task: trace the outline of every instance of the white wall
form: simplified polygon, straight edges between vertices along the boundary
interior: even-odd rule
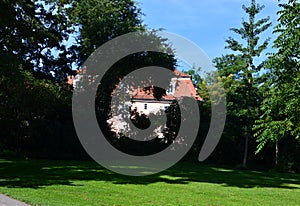
[[[155,114],[156,113],[162,110],[164,111],[166,106],[167,107],[171,105],[167,102],[163,103],[153,102],[148,103],[146,102],[133,102],[132,105],[132,110],[136,108],[137,110],[137,112],[144,113],[142,114],[149,115],[151,113]],[[147,105],[145,109],[145,104]]]

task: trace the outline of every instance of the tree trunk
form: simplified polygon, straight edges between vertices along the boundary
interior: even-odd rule
[[[248,131],[245,137],[245,141],[244,154],[242,167],[245,168],[246,168],[247,164],[248,152],[248,148],[249,136]]]
[[[245,144],[243,162],[242,167],[245,168],[247,167],[248,152],[249,144],[249,140],[251,133],[252,124],[251,119],[251,106],[250,108],[251,100],[252,80],[252,72],[251,70],[252,60],[251,58],[249,64],[248,62],[247,75],[247,80],[248,78],[247,87],[247,91],[246,95],[247,101],[247,126],[245,138]]]
[[[278,165],[278,151],[279,153],[278,145],[278,141],[276,141],[275,146],[275,167],[279,166]]]

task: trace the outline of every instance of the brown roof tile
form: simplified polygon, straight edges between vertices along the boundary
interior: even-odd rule
[[[164,95],[161,100],[175,100],[175,98],[186,97],[192,97],[199,101],[203,101],[203,100],[198,94],[190,78],[185,78],[183,79],[178,79],[176,83],[176,87],[175,91],[173,95]],[[132,99],[154,100],[155,100],[155,98],[151,89],[146,91],[142,89],[138,89],[137,91],[132,93]],[[173,71],[177,77],[192,77],[189,75],[184,73],[177,70]]]
[[[193,84],[191,79],[191,75],[189,75],[177,70],[174,70],[174,74],[180,78],[177,80],[175,92],[173,95],[165,95],[160,99],[163,100],[167,100],[171,101],[176,99],[174,98],[187,97],[194,97],[195,99],[199,101],[203,101],[203,100],[198,94]],[[129,92],[130,96],[134,99],[151,100],[156,100],[156,99],[153,94],[153,89],[148,90],[140,89],[132,90],[134,91]],[[75,72],[78,74],[85,74],[86,72],[86,68],[82,68],[78,70]],[[73,82],[74,76],[69,76],[68,79],[67,83],[73,86]]]

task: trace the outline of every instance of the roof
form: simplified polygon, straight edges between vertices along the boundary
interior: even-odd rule
[[[174,70],[174,74],[177,76],[182,77],[187,77],[191,78],[191,75],[184,73],[178,70]]]
[[[177,78],[175,92],[172,94],[168,94],[163,96],[160,100],[161,101],[171,101],[177,99],[175,98],[188,97],[192,97],[198,101],[203,101],[203,100],[198,94],[189,75],[184,73],[177,70],[174,71],[174,72]],[[153,88],[149,90],[145,90],[141,88],[140,88],[135,91],[131,93],[132,99],[133,101],[138,100],[143,100],[147,101],[152,100],[156,100],[156,99],[153,94]]]
[[[197,100],[199,101],[203,101],[203,100],[199,95],[196,90],[190,78],[185,80],[178,80],[177,83],[176,90],[174,94],[174,97],[180,98],[181,97],[193,97]]]
[[[185,97],[192,97],[198,101],[203,101],[203,100],[198,94],[195,88],[191,79],[191,75],[182,72],[174,69],[174,73],[177,79],[176,80],[175,92],[172,94],[168,94],[163,96],[159,101],[172,101],[176,99],[176,98]],[[132,100],[141,100],[150,101],[150,100],[154,101],[158,101],[154,96],[153,88],[150,88],[150,90],[146,90],[142,88],[137,88],[139,89],[131,89],[130,94]],[[71,85],[73,85],[75,76],[68,76],[68,80],[67,83]],[[82,68],[78,70],[77,69],[76,74],[85,74],[86,72],[86,68]]]
[[[87,73],[87,69],[88,68],[85,67],[81,68],[75,71],[76,75],[83,75]],[[67,84],[71,85],[72,86],[73,86],[75,77],[75,75],[69,75],[67,78]]]
[[[135,100],[157,100],[154,96],[153,88],[150,88],[150,92],[149,90],[139,89],[134,92],[132,92],[132,99]],[[159,100],[162,101],[171,101],[175,99],[176,98],[172,95],[165,95]]]

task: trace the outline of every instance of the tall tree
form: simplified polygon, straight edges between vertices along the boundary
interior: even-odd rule
[[[139,32],[146,31],[146,28],[143,24],[141,18],[142,14],[141,10],[133,0],[81,0],[73,2],[72,6],[69,10],[69,15],[78,32],[77,39],[77,45],[72,46],[76,53],[78,66],[81,66],[96,49],[105,43],[119,36],[132,32]],[[117,136],[111,130],[110,126],[107,121],[111,115],[111,105],[110,103],[113,92],[116,88],[116,86],[124,76],[137,69],[148,66],[160,66],[173,70],[176,62],[173,56],[155,52],[143,51],[135,54],[130,54],[117,62],[109,69],[101,80],[98,88],[96,100],[96,109],[99,125],[105,135],[112,144],[124,146],[128,149],[134,147],[128,147],[129,138],[111,138]],[[148,39],[154,46],[160,50],[165,49],[169,49],[164,39],[157,37],[153,31],[145,33],[145,38],[137,38],[132,44],[142,44],[145,39]],[[154,93],[159,99],[166,92],[154,86]],[[138,146],[138,151],[145,147]],[[136,118],[140,120],[144,118]]]
[[[36,126],[43,122],[49,121],[57,123],[52,117],[61,116],[56,111],[63,103],[62,87],[58,87],[55,83],[65,81],[67,74],[71,72],[71,66],[68,57],[68,51],[63,42],[68,39],[70,32],[66,21],[62,13],[58,11],[58,2],[47,1],[13,0],[15,1],[2,0],[0,3],[0,95],[0,119],[1,125],[4,125],[0,135],[2,140],[7,142],[3,146],[9,146],[14,147],[9,149],[18,149],[26,147],[24,143],[32,140],[31,132],[28,130],[37,131],[41,131],[46,127]],[[45,140],[43,135],[39,134],[40,139]]]
[[[243,4],[243,9],[248,15],[248,21],[243,20],[241,28],[231,28],[230,30],[239,35],[241,39],[245,41],[245,43],[241,43],[240,41],[230,37],[226,41],[227,45],[226,48],[238,53],[246,65],[245,67],[235,68],[236,70],[234,73],[241,82],[241,86],[243,86],[245,90],[243,92],[242,98],[245,100],[242,107],[245,107],[245,116],[245,131],[242,135],[245,137],[245,141],[243,163],[243,167],[246,167],[248,154],[249,139],[252,135],[251,131],[252,129],[254,118],[255,102],[257,102],[255,91],[258,83],[258,79],[254,78],[257,73],[263,68],[263,62],[255,66],[254,61],[255,57],[259,57],[263,51],[268,47],[269,38],[261,42],[260,41],[260,37],[261,33],[268,29],[272,25],[269,21],[269,17],[256,20],[257,15],[258,15],[264,7],[258,4],[257,5],[255,0],[251,0],[251,4],[248,8]],[[234,69],[231,67],[226,67],[229,68]]]
[[[278,51],[271,55],[266,66],[269,70],[269,81],[264,86],[266,90],[261,108],[262,114],[256,122],[254,129],[257,133],[255,135],[259,144],[257,148],[257,152],[261,151],[268,143],[276,143],[276,155],[278,158],[278,150],[277,143],[283,139],[300,139],[300,98],[300,47],[299,43],[300,35],[300,3],[296,0],[289,0],[288,2],[280,5],[282,9],[278,13],[278,25],[275,26],[274,32],[278,34],[273,47]]]
[[[247,65],[241,54],[237,55],[232,54],[228,54],[214,59],[213,62],[215,66],[218,70],[218,74],[222,77],[223,84],[226,94],[227,109],[226,122],[219,148],[219,159],[224,159],[225,163],[230,164],[239,164],[243,153],[243,145],[244,141],[241,137],[245,132],[245,126],[247,123],[247,105],[249,103],[245,97],[246,89],[245,84],[243,80],[244,77],[243,68],[247,68]],[[233,144],[237,145],[229,151],[228,147]]]
[[[0,121],[5,122],[12,119],[16,120],[14,125],[27,124],[26,129],[31,129],[39,141],[47,139],[37,132],[47,125],[50,131],[57,132],[54,136],[58,139],[65,135],[58,135],[63,127],[61,122],[71,122],[71,114],[68,107],[72,96],[62,88],[67,75],[73,73],[71,69],[75,62],[79,67],[92,52],[104,43],[120,35],[130,32],[145,30],[141,20],[142,13],[134,0],[82,0],[78,1],[72,0],[43,0],[39,1],[23,0],[1,0],[0,5],[0,85],[1,89],[0,96]],[[147,66],[152,65],[165,66],[173,69],[175,64],[174,58],[159,54],[152,54],[145,52],[140,54],[136,54],[121,60],[114,66],[121,71],[117,76],[106,81],[102,85],[107,84],[99,90],[99,96],[110,97],[111,91],[120,78],[140,66]],[[7,127],[10,133],[16,127]],[[6,112],[13,109],[17,111],[14,113]],[[27,138],[31,134],[27,133],[22,136]],[[116,70],[111,70],[111,78]],[[55,139],[47,137],[49,141]],[[70,130],[74,129],[71,123]],[[77,41],[72,41],[74,36]],[[29,102],[25,97],[29,98]],[[105,102],[109,105],[109,101]]]
[[[1,56],[9,55],[11,56],[15,56],[20,59],[24,69],[33,73],[40,78],[49,78],[58,81],[65,81],[67,73],[70,73],[71,69],[71,64],[68,60],[67,56],[70,55],[64,43],[63,42],[68,40],[70,32],[66,19],[63,13],[58,11],[57,0],[55,4],[50,1],[36,1],[26,0],[10,1],[4,0],[0,2],[0,50]]]
[[[135,1],[131,0],[117,0],[113,1],[109,0],[81,0],[72,2],[72,7],[68,9],[69,16],[75,27],[79,32],[76,38],[78,44],[73,47],[77,52],[79,65],[83,63],[93,51],[106,42],[116,37],[130,32],[134,32],[143,29],[141,17],[142,16],[141,9],[137,7]]]

